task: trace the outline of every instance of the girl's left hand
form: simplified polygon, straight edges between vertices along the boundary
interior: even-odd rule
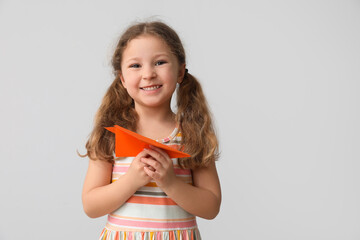
[[[165,188],[169,186],[176,181],[176,176],[173,167],[173,160],[169,157],[167,153],[159,148],[152,146],[149,147],[152,149],[144,149],[150,157],[146,158],[145,157],[141,158],[141,161],[149,166],[144,167],[144,170],[148,176],[150,176],[157,184],[161,188]]]

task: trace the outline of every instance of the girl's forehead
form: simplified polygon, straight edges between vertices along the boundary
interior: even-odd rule
[[[125,60],[129,58],[140,57],[148,57],[156,55],[163,54],[171,56],[173,56],[173,54],[170,48],[166,42],[162,39],[159,37],[151,35],[142,35],[140,36],[135,38],[129,41],[123,52],[123,60]]]
[[[151,35],[141,35],[131,40],[130,40],[125,49],[124,52],[129,50],[136,51],[136,50],[140,51],[147,50],[151,50],[155,51],[158,50],[167,51],[171,52],[171,50],[167,43],[162,39],[159,37]]]

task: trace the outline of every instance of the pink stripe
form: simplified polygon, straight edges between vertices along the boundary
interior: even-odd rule
[[[117,225],[131,227],[153,228],[188,228],[196,226],[196,221],[194,220],[183,222],[151,222],[135,220],[128,220],[115,218],[111,216],[108,216],[108,222],[112,224]]]
[[[191,174],[191,170],[189,169],[174,169],[176,175],[190,175]]]
[[[127,171],[129,167],[118,166],[114,166],[113,168],[113,172],[120,172],[124,173],[127,172]]]

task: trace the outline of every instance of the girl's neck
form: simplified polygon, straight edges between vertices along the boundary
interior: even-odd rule
[[[136,108],[137,113],[139,117],[138,119],[136,132],[146,137],[154,139],[161,139],[169,136],[176,126],[175,115],[170,108],[156,109],[140,108]]]

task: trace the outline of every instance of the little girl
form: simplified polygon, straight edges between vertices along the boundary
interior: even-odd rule
[[[82,198],[84,210],[89,217],[94,218],[108,214],[108,221],[99,239],[143,239],[147,240],[174,239],[200,239],[200,235],[196,222],[196,216],[208,219],[214,219],[219,211],[221,200],[221,190],[215,164],[218,154],[218,144],[205,98],[199,83],[186,68],[185,54],[181,41],[175,31],[162,22],[145,22],[130,26],[123,34],[119,41],[112,59],[115,78],[105,95],[95,117],[95,126],[86,144],[87,154],[90,160],[83,188]],[[181,150],[191,155],[191,158],[172,159],[162,149],[151,146],[147,149],[143,149],[136,157],[115,158],[114,153],[115,139],[114,134],[104,128],[118,125],[165,144]],[[177,89],[177,110],[174,114],[171,109],[171,98]]]

